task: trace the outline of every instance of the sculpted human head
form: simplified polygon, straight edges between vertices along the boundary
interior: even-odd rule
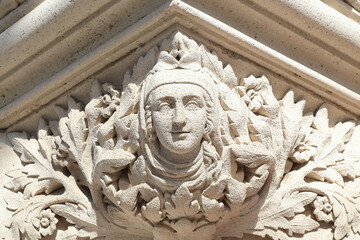
[[[188,70],[176,69],[155,73],[147,87],[146,101],[148,108],[147,121],[149,125],[149,131],[157,137],[160,151],[176,154],[186,154],[198,151],[205,134],[209,133],[212,127],[212,119],[209,104],[211,105],[210,96],[211,87],[207,86],[209,80],[204,79],[207,77],[204,73]]]
[[[150,97],[150,104],[153,126],[161,147],[175,154],[184,154],[196,150],[200,145],[205,131],[206,119],[206,105],[204,96],[206,93],[201,87],[191,84],[168,84],[159,87],[153,91]]]

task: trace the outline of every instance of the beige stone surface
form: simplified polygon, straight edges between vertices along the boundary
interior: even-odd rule
[[[0,224],[0,238],[5,239],[198,239],[352,239],[360,238],[359,187],[360,152],[357,146],[360,141],[360,86],[359,79],[360,27],[354,15],[348,15],[332,1],[249,1],[151,1],[86,1],[46,1],[30,1],[0,20],[7,26],[0,34],[0,90],[2,97],[0,123],[3,130],[0,135],[0,213],[6,220]],[[356,1],[344,1],[342,6],[356,8]],[[27,12],[12,25],[21,9]]]

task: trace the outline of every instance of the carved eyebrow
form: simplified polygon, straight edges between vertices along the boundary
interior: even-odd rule
[[[174,101],[174,97],[169,96],[165,96],[154,100],[154,102],[158,102],[156,103],[161,102],[169,102]]]
[[[150,105],[156,108],[159,107],[160,104],[165,102],[171,104],[175,101],[173,97],[169,96],[165,96],[157,99],[153,99],[150,103]]]
[[[204,104],[204,100],[203,98],[196,95],[187,95],[189,96],[185,96],[184,95],[183,100],[184,103],[189,101],[191,100],[195,100],[199,103],[203,105]]]

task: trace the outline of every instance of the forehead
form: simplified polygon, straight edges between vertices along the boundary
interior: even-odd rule
[[[152,93],[150,97],[150,101],[157,100],[168,97],[173,98],[182,98],[188,96],[192,96],[200,98],[203,98],[204,94],[206,94],[205,90],[201,87],[197,85],[193,84],[181,83],[175,83],[171,84],[167,84],[159,87],[155,89]]]

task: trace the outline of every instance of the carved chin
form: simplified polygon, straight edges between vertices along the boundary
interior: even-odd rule
[[[195,149],[199,146],[199,143],[193,143],[192,141],[186,140],[179,140],[174,142],[163,144],[161,144],[163,148],[165,148],[169,151],[175,154],[184,154],[192,152]]]
[[[169,136],[165,138],[159,138],[158,141],[160,154],[164,154],[163,150],[164,151],[168,152],[167,155],[176,154],[188,154],[194,151],[200,147],[202,138],[199,136],[195,136],[191,133],[174,133]]]

